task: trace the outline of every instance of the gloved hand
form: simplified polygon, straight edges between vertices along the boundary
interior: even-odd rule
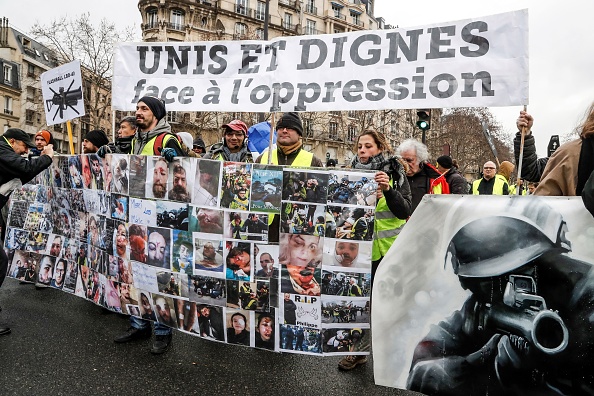
[[[112,150],[110,146],[108,145],[104,145],[100,147],[96,154],[100,157],[104,159],[106,154],[111,154],[112,152]]]
[[[524,383],[530,383],[531,378],[530,371],[533,365],[530,353],[530,349],[529,345],[525,339],[516,335],[503,335],[497,345],[497,355],[495,359],[495,370],[498,378],[502,385],[508,387]]]
[[[168,147],[166,147],[161,150],[161,155],[167,162],[171,162],[173,161],[175,156],[176,156],[176,152],[175,149]]]

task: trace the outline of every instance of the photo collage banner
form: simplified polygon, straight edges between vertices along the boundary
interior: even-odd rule
[[[299,169],[269,165],[226,162],[193,158],[178,158],[169,164],[161,157],[111,154],[103,158],[90,154],[74,156],[55,156],[51,167],[12,195],[5,246],[10,259],[9,276],[23,281],[44,284],[92,301],[110,310],[154,321],[206,339],[282,352],[322,355],[368,354],[370,350],[371,251],[377,186],[373,172],[327,171],[320,168]]]

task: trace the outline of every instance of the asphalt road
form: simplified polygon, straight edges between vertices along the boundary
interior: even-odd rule
[[[24,285],[12,279],[7,279],[0,290],[0,324],[10,325],[13,333],[0,337],[0,395],[117,395],[121,394],[164,395],[253,395],[280,394],[284,396],[297,395],[415,395],[415,393],[374,385],[372,361],[349,372],[342,372],[337,369],[338,357],[317,357],[288,354],[280,354],[207,341],[175,331],[172,348],[162,356],[153,356],[150,352],[150,339],[128,344],[114,344],[113,337],[128,328],[128,317],[116,314],[103,314],[101,308],[87,301],[60,291],[49,289],[38,290],[31,284]]]

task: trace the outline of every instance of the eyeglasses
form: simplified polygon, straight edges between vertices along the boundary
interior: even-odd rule
[[[482,169],[487,170],[493,170],[497,168],[492,167],[485,167]]]
[[[241,132],[225,132],[225,136],[232,137],[234,136],[240,138],[238,137],[242,137],[245,135]]]

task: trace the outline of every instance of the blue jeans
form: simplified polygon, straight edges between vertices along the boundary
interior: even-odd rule
[[[134,316],[130,316],[130,323],[131,327],[142,330],[150,328],[151,321],[145,320]],[[154,335],[168,335],[172,333],[172,329],[169,327],[159,323],[155,321],[154,326]]]

